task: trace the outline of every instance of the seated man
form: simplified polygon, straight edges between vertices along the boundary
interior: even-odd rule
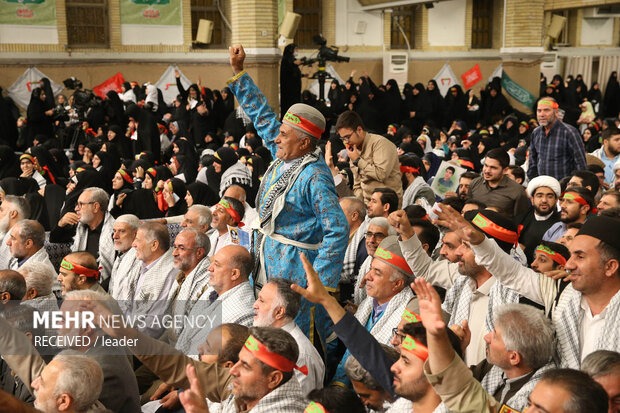
[[[424,373],[450,411],[465,411],[491,413],[500,411],[501,404],[484,390],[480,383],[475,380],[463,361],[455,353],[449,343],[446,326],[442,318],[440,298],[429,283],[422,279],[416,279],[414,283],[414,291],[420,299],[420,316],[426,329],[428,358],[424,365]],[[578,371],[567,369],[550,369],[544,373],[528,397],[528,412],[532,408],[542,412],[590,412],[603,413],[607,411],[608,397],[603,388],[586,374]]]
[[[123,300],[121,304],[126,315],[144,315],[150,320],[154,320],[166,313],[169,307],[168,298],[169,293],[175,282],[178,269],[174,267],[174,260],[170,246],[170,236],[166,227],[162,224],[154,222],[146,222],[140,226],[132,245],[137,261],[132,260],[131,252],[122,260],[118,271],[127,279],[118,299]],[[149,320],[143,331],[155,337],[159,337],[164,330],[162,326],[153,325]]]
[[[586,356],[580,369],[589,375],[604,388],[608,395],[609,399],[609,413],[617,413],[620,405],[620,354],[616,352],[604,350],[598,350]]]
[[[248,338],[239,354],[239,361],[230,369],[197,361],[173,349],[167,344],[149,337],[132,328],[121,326],[114,327],[111,323],[102,323],[101,326],[107,334],[117,338],[125,337],[137,339],[134,346],[128,347],[143,365],[155,373],[163,381],[174,387],[190,388],[188,370],[193,377],[194,372],[200,381],[203,393],[211,402],[222,403],[222,412],[257,411],[269,412],[274,411],[297,413],[303,412],[307,404],[298,382],[293,373],[294,370],[306,371],[306,366],[298,367],[293,360],[297,360],[299,353],[295,339],[288,333],[281,329],[269,327],[252,327]],[[89,307],[97,320],[109,318],[112,314],[100,304],[93,302]]]
[[[206,206],[202,205],[195,204],[188,208],[188,211],[185,213],[184,218],[181,224],[181,227],[186,228],[193,228],[198,230],[203,233],[208,234],[213,231],[214,231],[211,227],[212,217],[212,213],[210,208]]]
[[[349,225],[349,238],[347,247],[345,254],[340,280],[341,298],[343,294],[347,296],[352,293],[342,289],[352,289],[351,283],[355,284],[355,278],[359,270],[359,266],[363,261],[362,257],[366,257],[367,253],[364,249],[365,235],[368,224],[368,220],[366,220],[366,205],[359,199],[355,197],[343,197],[339,202]]]
[[[98,282],[100,275],[97,263],[93,255],[87,252],[75,252],[64,257],[61,263],[57,279],[61,286],[61,291],[63,296],[72,291],[81,290],[90,290],[103,293],[106,293]]]
[[[114,246],[112,240],[114,219],[107,209],[109,201],[109,196],[102,188],[90,188],[83,190],[78,199],[74,212],[70,212],[61,217],[56,228],[50,232],[49,242],[72,242],[71,251],[87,251],[95,257],[101,269],[101,278],[100,282],[105,283],[110,276],[115,255]]]
[[[245,248],[249,249],[249,234],[239,228],[244,225],[242,222],[244,215],[244,208],[242,203],[236,199],[229,197],[224,197],[219,203],[215,205],[213,212],[213,218],[210,226],[215,229],[214,233],[210,236],[211,249],[208,255],[213,256],[220,249],[225,246],[234,244],[248,246]],[[233,239],[230,228],[231,226],[237,233],[237,240]]]
[[[254,297],[253,289],[248,281],[251,270],[252,258],[246,249],[237,245],[230,245],[220,249],[212,259],[211,264],[208,269],[210,273],[208,282],[210,287],[204,291],[189,313],[189,318],[205,317],[212,320],[211,328],[223,323],[232,323],[250,326],[252,322]],[[210,328],[184,328],[180,334],[175,347],[185,354],[197,359],[199,345],[203,343],[210,332]]]
[[[294,320],[299,310],[300,304],[300,295],[291,290],[292,281],[280,278],[272,278],[259,292],[258,297],[253,306],[254,312],[253,327],[274,327],[283,329],[293,336],[299,346],[299,357],[296,364],[308,366],[307,376],[297,370],[295,374],[302,388],[303,393],[306,394],[315,389],[322,388],[325,374],[325,368],[322,358],[316,349],[296,324]]]
[[[31,210],[29,202],[26,198],[12,195],[5,195],[4,199],[0,205],[0,235],[2,239],[0,246],[0,270],[7,269],[9,268],[9,261],[12,259],[7,242],[10,236],[11,230],[16,223],[30,217]]]
[[[53,266],[44,247],[45,239],[45,231],[42,225],[36,221],[32,220],[21,220],[14,225],[10,232],[10,235],[6,243],[9,248],[12,259],[9,262],[9,269],[17,270],[27,262],[40,262],[49,266],[53,271]]]
[[[412,293],[408,285],[413,274],[402,254],[396,237],[392,236],[384,239],[378,246],[373,258],[370,271],[365,275],[367,297],[358,307],[355,316],[362,325],[382,344],[389,344],[392,334],[392,328],[398,325],[401,316],[407,304],[412,297]],[[350,353],[346,352],[342,359],[333,379],[334,383],[341,383],[348,386],[349,382],[344,371],[344,364]]]
[[[231,185],[224,191],[223,196],[226,197],[230,197],[236,199],[241,202],[244,206],[244,221],[248,226],[251,225],[258,216],[256,209],[251,207],[246,201],[246,190],[242,186],[238,185]]]
[[[119,289],[125,277],[118,270],[122,259],[127,255],[126,253],[131,250],[138,229],[140,225],[140,220],[134,215],[130,214],[126,214],[118,217],[114,223],[113,228],[113,236],[115,256],[112,269],[111,276],[109,280],[108,290],[109,294],[116,298],[115,291]]]
[[[10,311],[15,307],[19,306],[26,292],[26,283],[21,274],[13,270],[0,270],[0,311]]]
[[[18,272],[24,277],[26,284],[26,292],[23,299],[23,303],[30,306],[39,311],[58,311],[58,302],[56,296],[52,291],[52,287],[56,277],[56,272],[49,266],[40,262],[29,262],[20,267]]]

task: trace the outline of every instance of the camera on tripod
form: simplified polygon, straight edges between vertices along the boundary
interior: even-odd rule
[[[302,65],[307,66],[311,66],[318,61],[318,71],[309,77],[313,79],[318,79],[319,85],[319,98],[322,102],[325,100],[324,93],[324,85],[326,79],[330,79],[333,77],[325,71],[326,61],[341,62],[349,62],[351,58],[343,56],[339,56],[339,49],[335,46],[327,46],[327,40],[320,34],[313,36],[313,42],[319,46],[317,57],[309,59],[305,58],[302,58]]]

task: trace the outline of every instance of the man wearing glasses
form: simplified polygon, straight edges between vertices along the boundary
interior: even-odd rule
[[[398,194],[398,200],[402,199],[403,194],[397,149],[394,144],[382,136],[367,132],[361,118],[355,111],[345,111],[339,117],[336,124],[336,130],[346,146],[354,178],[353,190],[356,197],[368,202],[375,188],[380,187],[387,187],[393,189]]]
[[[60,220],[57,227],[50,234],[50,242],[64,242],[68,239],[72,239],[71,251],[86,251],[93,255],[97,260],[100,271],[99,283],[107,286],[115,258],[115,252],[113,240],[113,228],[115,219],[107,210],[109,195],[102,188],[87,188],[80,195],[74,211],[64,215]]]

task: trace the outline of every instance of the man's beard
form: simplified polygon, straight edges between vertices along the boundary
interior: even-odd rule
[[[533,207],[537,215],[542,216],[547,216],[553,213],[554,210],[553,207],[549,207],[547,211],[546,212],[539,209],[540,208],[534,205]]]
[[[403,397],[408,400],[414,402],[421,400],[425,396],[427,392],[427,386],[428,382],[426,376],[422,374],[412,382],[405,384],[400,380],[400,388],[394,392],[399,396]]]
[[[260,317],[260,316],[253,321],[253,326],[256,327],[268,327],[272,325],[275,321],[275,319],[273,316],[273,309],[270,309],[269,313],[267,315]]]

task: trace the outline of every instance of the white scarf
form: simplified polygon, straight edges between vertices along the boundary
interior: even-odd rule
[[[98,264],[100,271],[99,283],[110,278],[115,256],[115,252],[113,240],[113,227],[115,220],[113,216],[106,211],[104,218],[103,224],[99,241],[99,253]],[[88,239],[88,225],[80,223],[77,226],[75,238],[70,251],[85,251]]]

